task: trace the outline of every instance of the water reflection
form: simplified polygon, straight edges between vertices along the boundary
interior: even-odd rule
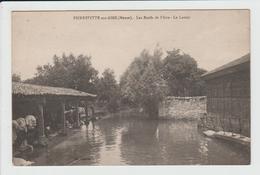
[[[219,140],[211,139],[204,137],[197,132],[197,123],[193,121],[183,121],[155,120],[147,119],[140,117],[129,117],[119,116],[112,118],[101,120],[86,127],[81,128],[81,130],[56,146],[41,154],[36,160],[36,165],[160,165],[176,165],[199,164],[248,164],[250,159],[250,154],[241,148]]]
[[[147,164],[154,164],[154,160],[158,160],[161,156],[159,151],[154,151],[159,149],[159,141],[157,136],[158,120],[138,119],[140,120],[133,119],[132,120],[128,120],[128,126],[122,134],[121,143],[121,153],[122,159],[123,159],[129,164],[136,164],[140,165]]]

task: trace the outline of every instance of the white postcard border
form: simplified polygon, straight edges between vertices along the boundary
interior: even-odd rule
[[[260,121],[260,109],[258,104],[260,96],[260,86],[258,74],[260,76],[260,42],[259,44],[260,36],[260,3],[256,1],[197,1],[189,2],[185,1],[171,2],[167,1],[135,2],[128,1],[124,2],[117,1],[113,2],[29,2],[19,3],[12,2],[10,3],[6,2],[2,4],[1,11],[1,26],[0,79],[0,98],[1,133],[1,151],[0,156],[1,166],[1,170],[0,174],[7,175],[46,175],[63,174],[68,175],[75,174],[79,175],[90,174],[122,175],[143,174],[155,175],[162,174],[179,174],[220,175],[243,175],[248,174],[253,175],[258,174],[260,163],[260,136],[259,138],[260,129],[259,125]],[[79,166],[67,167],[63,166],[15,167],[12,164],[11,147],[11,103],[11,11],[18,11],[48,10],[148,10],[173,9],[250,9],[251,13],[251,100],[251,109],[252,131],[251,137],[252,141],[251,152],[251,165],[241,166],[154,166]]]

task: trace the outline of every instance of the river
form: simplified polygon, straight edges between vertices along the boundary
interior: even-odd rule
[[[36,165],[217,165],[250,164],[250,153],[241,147],[221,140],[208,138],[202,135],[197,129],[197,121],[190,121],[158,120],[129,115],[125,116],[123,115],[100,120],[95,122],[94,124],[90,123],[88,127],[84,126],[68,137],[63,141],[51,148],[47,148],[37,154],[34,159]]]

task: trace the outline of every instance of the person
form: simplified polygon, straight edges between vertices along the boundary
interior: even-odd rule
[[[14,144],[16,148],[17,148],[22,145],[23,141],[26,139],[26,135],[27,131],[25,119],[23,118],[18,118],[18,119],[13,121],[12,123],[13,125],[14,130],[15,128],[16,138]]]
[[[31,115],[27,115],[25,118],[27,129],[27,140],[28,144],[32,145],[36,145],[38,144],[39,134],[38,130],[36,128],[37,124],[37,120],[35,116]]]
[[[37,124],[35,116],[31,115],[27,115],[25,118],[26,124],[28,130],[32,130],[36,128]]]
[[[13,164],[16,166],[22,166],[31,165],[35,162],[28,161],[22,158],[19,158],[14,156],[13,159]],[[12,133],[13,139],[12,137],[13,144],[13,148],[14,146],[14,144],[17,139],[17,131],[21,129],[17,121],[15,120],[13,120],[12,123]]]
[[[94,115],[94,107],[92,105],[90,108],[89,114],[90,120],[93,121],[91,122],[96,121],[96,119]]]
[[[90,120],[89,116],[88,118],[87,116],[84,122],[86,126],[87,127],[88,127]]]
[[[21,117],[16,120],[13,120],[12,122],[14,131],[13,134],[14,139],[13,137],[14,144],[13,142],[14,149],[18,149],[20,151],[26,151],[24,150],[31,149],[29,150],[33,151],[33,146],[28,144],[27,139],[27,124],[25,118],[24,118]]]
[[[17,131],[19,127],[19,125],[17,121],[16,120],[12,120],[12,140],[13,146],[14,146],[17,139]]]

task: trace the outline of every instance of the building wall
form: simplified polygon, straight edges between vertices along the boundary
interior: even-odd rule
[[[227,75],[210,80],[206,80],[207,86],[207,109],[208,117],[207,115],[209,125],[212,129],[229,131],[244,134],[242,135],[250,136],[250,70],[246,70]]]
[[[159,108],[159,118],[164,118],[183,119],[181,118],[190,119],[196,119],[203,115],[206,111],[206,98],[205,96],[197,97],[177,97],[169,96],[164,99],[163,102],[160,103]]]

